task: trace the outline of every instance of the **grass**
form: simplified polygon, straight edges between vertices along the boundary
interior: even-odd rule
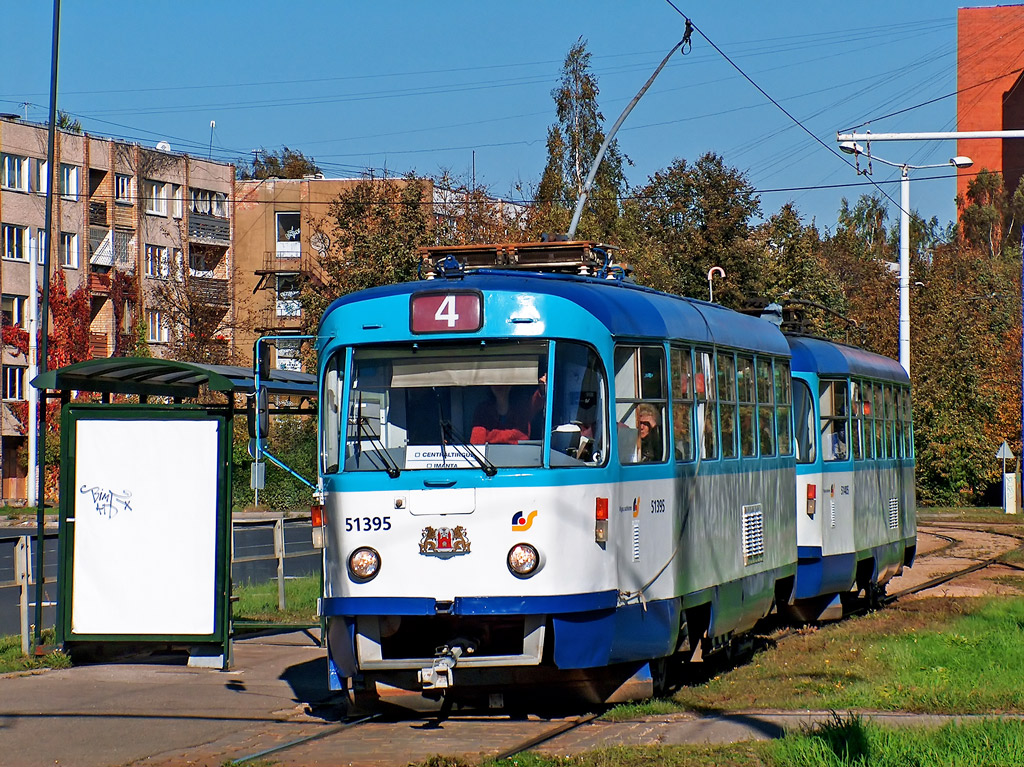
[[[30,518],[35,519],[38,510],[33,506],[12,506],[6,505],[0,507],[0,519],[11,519]],[[55,507],[46,507],[44,512],[48,515],[58,514],[58,509]]]
[[[297,577],[285,580],[285,589],[287,610],[278,611],[278,586],[276,580],[258,584],[235,584],[234,595],[238,598],[233,607],[233,616],[235,620],[242,620],[277,623],[317,623],[317,600],[321,593],[320,576]]]
[[[10,636],[0,636],[0,673],[13,672],[45,668],[67,668],[71,666],[71,659],[59,649],[42,656],[23,655],[21,645],[21,638],[18,634]],[[42,636],[43,644],[48,644],[54,642],[54,635],[52,630],[45,630]]]
[[[481,767],[926,767],[989,767],[1024,764],[1024,722],[991,719],[933,728],[893,728],[867,722],[858,716],[834,716],[830,721],[810,729],[789,733],[775,741],[755,741],[724,745],[643,746],[613,747],[570,756],[550,756],[529,752],[502,761],[486,760]],[[474,762],[464,758],[438,755],[419,763],[416,767],[471,767]]]
[[[991,523],[1013,523],[1019,525],[1024,524],[1024,519],[1021,514],[1013,515],[1006,515],[1000,507],[968,507],[958,508],[930,507],[918,509],[917,519],[919,524],[926,524],[930,522],[941,522],[958,521],[982,524]]]
[[[758,654],[746,664],[716,673],[707,683],[684,687],[664,706],[674,704],[680,710],[707,712],[765,708],[847,710],[861,709],[945,713],[1024,712],[1024,691],[1016,681],[1024,660],[1024,597],[1006,597],[997,599],[928,599],[909,602],[818,629],[805,629]],[[621,706],[610,713],[619,718]]]

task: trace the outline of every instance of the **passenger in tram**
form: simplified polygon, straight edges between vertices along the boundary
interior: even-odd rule
[[[663,442],[660,425],[660,420],[658,410],[655,406],[648,403],[642,403],[637,406],[638,444],[638,456],[640,462],[660,462],[663,457]]]

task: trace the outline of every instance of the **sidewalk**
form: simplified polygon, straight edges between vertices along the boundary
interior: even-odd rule
[[[218,671],[155,663],[124,663],[84,666],[63,670],[0,675],[0,762],[7,767],[106,767],[145,761],[157,764],[208,764],[216,767],[238,755],[257,752],[275,740],[288,741],[323,729],[324,718],[308,716],[307,707],[326,699],[326,653],[306,633],[295,633],[246,639],[235,643],[235,669]],[[194,761],[195,750],[202,750],[202,760]]]

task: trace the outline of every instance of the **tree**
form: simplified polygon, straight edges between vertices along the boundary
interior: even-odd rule
[[[982,169],[975,178],[969,182],[965,200],[958,195],[957,203],[961,213],[962,234],[968,243],[983,249],[992,259],[1009,247],[1019,248],[1021,240],[1021,226],[1024,221],[1024,185],[1020,185],[1011,196],[1004,185],[1001,174]]]
[[[332,245],[330,250],[322,256],[317,274],[308,276],[301,290],[302,313],[306,332],[314,332],[325,309],[335,298],[357,290],[410,280],[416,277],[419,263],[418,248],[425,244],[430,226],[430,211],[432,200],[431,183],[410,174],[401,179],[370,177],[344,191],[330,204],[325,220],[310,220],[311,225],[329,235]]]
[[[433,216],[434,222],[429,239],[433,245],[464,245],[522,241],[526,236],[526,220],[530,212],[527,206],[494,198],[486,187],[476,185],[453,175],[447,170],[433,180]]]
[[[535,214],[531,227],[535,236],[543,232],[567,232],[571,216],[598,151],[606,138],[602,126],[604,118],[597,105],[599,91],[597,80],[590,68],[591,55],[586,48],[586,42],[581,37],[570,49],[565,59],[560,82],[551,94],[556,106],[557,121],[548,130],[547,143],[548,159],[535,195],[536,201]],[[612,239],[620,213],[619,200],[627,186],[622,165],[629,160],[620,153],[617,141],[612,141],[598,169],[578,231],[581,238],[590,238],[608,241]]]
[[[743,172],[726,166],[719,154],[706,153],[691,166],[683,159],[677,159],[667,168],[650,177],[648,184],[636,191],[624,215],[623,244],[636,270],[638,280],[657,288],[682,295],[702,297],[707,296],[707,272],[713,266],[721,266],[728,276],[716,290],[716,299],[726,305],[739,307],[744,300],[759,293],[758,262],[749,239],[751,217],[759,213],[759,199]]]
[[[318,174],[322,172],[312,157],[306,157],[302,152],[289,149],[286,145],[279,151],[268,151],[262,148],[256,152],[253,160],[241,159],[236,164],[236,173],[238,178],[242,180],[276,178],[300,179],[306,176]]]
[[[57,128],[80,135],[83,131],[80,121],[62,110],[58,110],[57,121]]]

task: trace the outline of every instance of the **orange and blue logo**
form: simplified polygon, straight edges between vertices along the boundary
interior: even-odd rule
[[[525,531],[530,529],[534,520],[538,513],[537,510],[530,511],[525,517],[522,511],[516,512],[512,519],[512,529],[515,531]]]
[[[639,497],[634,499],[633,506],[633,517],[636,518],[639,516],[640,501]]]

